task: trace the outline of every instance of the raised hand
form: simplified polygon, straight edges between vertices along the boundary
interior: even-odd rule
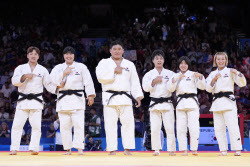
[[[215,75],[214,79],[215,81],[221,77],[221,74],[219,73]]]
[[[230,70],[231,73],[236,74],[237,74],[237,70],[232,68]]]
[[[124,68],[119,66],[118,65],[115,69],[114,73],[117,74],[121,74],[123,69],[126,69]]]
[[[179,77],[180,80],[185,77],[185,75],[181,73]]]
[[[195,77],[199,77],[199,79],[202,79],[202,74],[201,74],[197,72],[195,72],[194,75]]]
[[[153,86],[158,83],[161,83],[162,81],[163,76],[162,78],[162,76],[158,76],[154,79],[153,80],[151,84]]]
[[[72,73],[72,69],[76,68],[74,67],[69,67],[69,66],[64,70],[63,74],[63,78],[64,77],[69,74]]]
[[[141,100],[138,96],[136,99],[137,102],[136,105],[137,108],[141,106]]]
[[[86,98],[88,101],[88,105],[91,106],[92,106],[92,105],[94,102],[94,95],[90,95]]]
[[[26,74],[24,74],[21,78],[21,82],[23,82],[28,78],[29,79],[33,79],[33,77],[37,75],[30,73]]]

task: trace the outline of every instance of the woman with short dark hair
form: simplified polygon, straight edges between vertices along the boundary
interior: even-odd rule
[[[192,155],[198,155],[197,153],[199,138],[199,104],[197,96],[197,89],[205,90],[205,79],[203,75],[197,72],[190,71],[191,65],[190,60],[187,56],[182,56],[178,61],[178,65],[180,72],[173,76],[168,84],[172,92],[176,91],[177,98],[176,111],[177,137],[179,145],[179,151],[184,151],[183,156],[188,156],[187,149],[187,127],[189,130],[191,142],[190,143],[190,148],[193,152]]]

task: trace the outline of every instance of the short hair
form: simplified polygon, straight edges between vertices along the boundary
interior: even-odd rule
[[[112,41],[110,45],[110,49],[115,45],[120,45],[124,50],[124,46],[123,43],[119,40],[114,40],[116,41]]]
[[[228,57],[226,52],[218,52],[214,55],[213,66],[213,67],[217,67],[216,60],[217,56],[220,55],[224,55],[226,60],[225,66],[229,65],[228,64]]]
[[[76,52],[74,48],[70,46],[69,46],[65,47],[65,49],[63,51],[63,55],[68,53],[68,52],[75,55]]]
[[[180,57],[177,63],[179,70],[180,68],[179,67],[182,62],[182,61],[186,61],[184,62],[188,65],[188,69],[191,69],[191,63],[190,59],[186,56],[181,56],[183,57]]]
[[[95,107],[91,107],[90,110],[92,110],[92,109],[96,111],[96,108]]]
[[[159,49],[155,50],[154,50],[151,57],[152,59],[152,60],[157,56],[162,56],[163,58],[164,59],[165,59],[165,55],[163,51]]]
[[[38,48],[34,46],[30,46],[27,50],[27,54],[28,54],[34,51],[35,50],[36,51],[39,56],[40,54],[40,52],[39,48]]]

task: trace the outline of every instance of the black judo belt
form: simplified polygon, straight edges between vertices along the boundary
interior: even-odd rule
[[[116,96],[117,95],[123,95],[123,94],[130,98],[134,103],[137,103],[136,99],[134,99],[134,97],[126,92],[124,91],[116,91],[108,90],[104,92],[112,93],[112,94],[108,101],[107,105],[108,105],[112,97]]]
[[[157,104],[167,102],[168,103],[172,103],[172,101],[170,97],[166,98],[160,97],[162,98],[153,98],[152,96],[151,101],[155,102],[148,107],[150,108]]]
[[[24,94],[20,92],[19,91],[19,95],[22,97],[17,100],[18,102],[26,99],[29,100],[34,100],[32,99],[36,100],[41,103],[45,105],[45,102],[37,97],[42,96],[43,93],[35,94]]]
[[[85,90],[63,90],[58,92],[62,94],[58,99],[57,97],[56,101],[58,101],[67,95],[72,95],[73,94],[80,97],[83,95],[78,92],[82,92]]]
[[[230,96],[230,95],[234,95],[233,92],[218,92],[220,93],[215,93],[214,96],[213,100],[214,102],[217,98],[226,97],[233,101],[235,101],[235,98]]]
[[[197,94],[191,93],[192,94],[188,94],[184,93],[186,94],[180,94],[176,97],[181,98],[177,101],[176,106],[177,106],[180,101],[184,98],[193,98],[199,107],[199,103],[195,97],[197,96]]]

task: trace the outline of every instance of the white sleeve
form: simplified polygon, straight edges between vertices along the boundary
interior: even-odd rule
[[[213,86],[211,86],[211,82],[213,78],[213,76],[211,72],[208,77],[206,79],[206,91],[210,93],[212,93],[213,92],[215,88],[216,82],[215,82]]]
[[[152,86],[152,82],[154,78],[151,77],[149,72],[145,74],[142,81],[143,90],[146,92],[149,92],[153,90],[155,88],[153,87]]]
[[[43,84],[47,91],[48,91],[53,94],[57,93],[56,92],[56,85],[52,83],[50,76],[46,68],[45,70],[43,80]]]
[[[161,132],[161,144],[163,150],[164,142],[164,135],[162,129]]]
[[[199,77],[195,78],[195,84],[197,88],[201,90],[205,90],[206,89],[206,85],[205,78],[202,74],[202,78],[200,81]]]
[[[132,64],[131,73],[132,71],[130,83],[131,85],[131,93],[132,95],[135,99],[139,97],[141,99],[145,98],[144,97],[140,83],[140,82],[136,69],[134,64]]]
[[[146,138],[146,131],[144,132],[143,141],[143,146],[145,144]]]
[[[57,121],[54,121],[54,129],[57,130],[59,129],[59,125],[61,124],[57,123]]]
[[[84,67],[83,71],[83,75],[82,75],[85,88],[85,91],[88,98],[89,95],[93,95],[96,96],[95,91],[95,90],[92,78],[90,73],[87,67]]]
[[[245,74],[243,74],[238,71],[237,70],[237,74],[231,74],[233,75],[233,79],[236,84],[240,87],[242,87],[246,86],[247,82],[246,84],[246,79],[244,75]],[[242,76],[239,76],[240,75]]]
[[[12,80],[12,83],[13,85],[19,87],[17,86],[21,86],[25,83],[28,82],[29,79],[28,78],[23,82],[21,82],[21,77],[23,76],[21,68],[21,66],[18,66],[14,71],[14,72],[13,76],[11,80]]]
[[[177,89],[176,88],[179,78],[178,80],[180,74],[178,73],[176,74],[174,74],[172,75],[167,83],[167,87],[168,91],[173,92]],[[176,82],[174,84],[172,81],[173,77]]]
[[[60,86],[61,81],[62,83],[63,75],[63,71],[61,71],[58,65],[56,66],[55,66],[52,70],[50,74],[50,78],[52,78],[52,83],[56,85],[56,86]]]
[[[96,120],[96,124],[101,124],[101,120],[99,116]]]
[[[101,60],[97,66],[96,69],[96,74],[98,81],[102,84],[108,84],[114,82],[115,78],[114,68],[108,64],[107,65],[107,61],[103,60]]]

